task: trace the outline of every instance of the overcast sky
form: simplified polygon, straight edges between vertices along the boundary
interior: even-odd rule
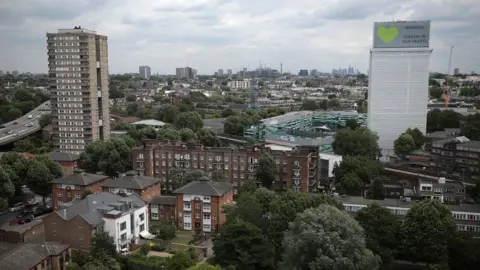
[[[378,21],[403,20],[432,20],[431,43],[433,50],[431,61],[431,71],[447,72],[450,46],[455,46],[452,59],[452,68],[459,67],[461,72],[480,71],[480,0],[2,0],[0,4],[0,70],[17,70],[23,72],[47,72],[46,32],[55,32],[59,28],[73,28],[76,24],[109,37],[109,64],[111,73],[138,72],[138,65],[150,65],[153,73],[173,74],[176,67],[188,65],[197,69],[199,74],[210,74],[221,68],[236,71],[244,68],[253,69],[259,67],[259,62],[273,68],[279,69],[283,61],[283,70],[295,73],[304,68],[328,72],[333,68],[355,66],[363,72],[367,71],[373,31],[373,22]]]

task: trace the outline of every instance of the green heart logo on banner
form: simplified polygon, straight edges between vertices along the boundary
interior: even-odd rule
[[[383,27],[378,28],[376,33],[379,38],[385,43],[389,43],[394,40],[397,36],[398,35],[398,31],[397,27],[392,27],[388,28],[381,26]]]

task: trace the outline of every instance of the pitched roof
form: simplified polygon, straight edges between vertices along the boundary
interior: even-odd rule
[[[106,187],[127,189],[142,190],[148,187],[158,183],[161,181],[159,178],[156,178],[148,176],[144,176],[134,175],[129,174],[122,177],[114,179],[108,179],[103,186]]]
[[[108,176],[104,175],[91,174],[83,172],[75,172],[74,174],[66,176],[65,177],[56,179],[51,181],[51,183],[72,185],[87,186],[93,184],[97,182],[108,178]]]
[[[79,159],[80,157],[77,155],[69,153],[59,152],[51,152],[47,154],[53,161],[61,162],[64,161],[75,161]]]
[[[221,196],[233,189],[233,186],[230,184],[222,182],[215,182],[210,180],[205,176],[200,178],[196,181],[191,182],[176,190],[172,193],[179,194],[191,194],[209,196]]]
[[[108,208],[113,208],[108,204],[117,203],[121,200],[131,200],[134,205],[142,207],[146,205],[145,201],[139,196],[135,193],[126,197],[123,197],[112,193],[106,192],[102,192],[100,193],[92,194],[81,200],[76,201],[66,208],[55,212],[64,219],[69,220],[77,216],[79,216],[94,227],[104,223],[100,209],[104,210]]]
[[[175,206],[176,204],[176,197],[174,196],[170,196],[156,195],[151,199],[149,203],[151,204],[158,205],[168,205]]]
[[[70,245],[62,244],[49,243],[37,244],[29,244],[7,245],[3,249],[3,242],[0,246],[0,269],[30,270],[30,269],[48,257],[54,255],[58,255],[70,247]]]

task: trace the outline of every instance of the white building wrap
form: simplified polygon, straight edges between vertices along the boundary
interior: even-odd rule
[[[393,154],[394,142],[402,132],[409,128],[417,128],[425,134],[426,130],[426,121],[428,97],[429,77],[429,68],[431,49],[427,47],[425,48],[375,48],[371,50],[370,57],[369,83],[368,98],[368,128],[375,132],[379,137],[379,145],[382,150],[382,155],[385,159],[386,157]]]

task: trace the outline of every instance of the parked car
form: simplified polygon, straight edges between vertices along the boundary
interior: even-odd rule
[[[17,203],[15,204],[11,207],[9,208],[9,212],[13,212],[17,211],[22,210],[25,208],[25,204],[23,203]]]
[[[34,117],[32,115],[28,115],[28,119],[32,119]]]
[[[30,127],[34,126],[33,125],[33,124],[34,123],[30,122],[26,124],[25,125],[25,126]]]

